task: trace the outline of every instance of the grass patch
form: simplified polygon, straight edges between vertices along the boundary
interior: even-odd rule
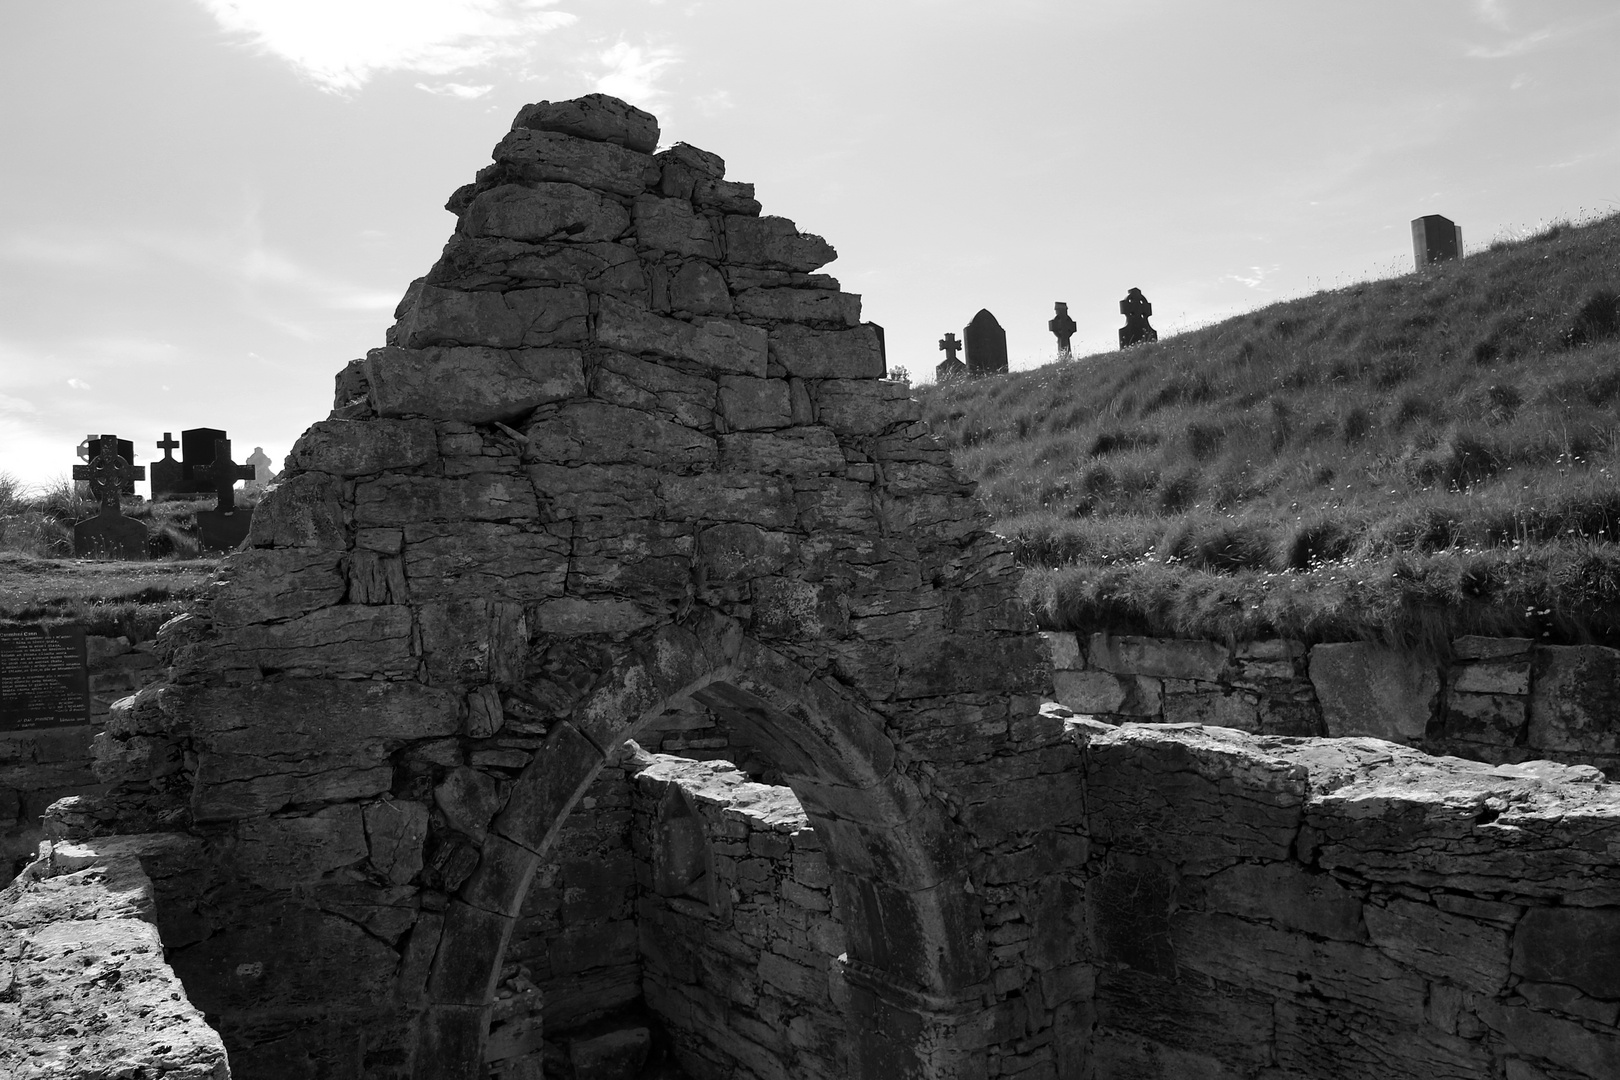
[[[1123,628],[1217,638],[1281,632],[1307,639],[1439,640],[1440,632],[1525,634],[1560,641],[1620,641],[1613,570],[1620,550],[1620,216],[1577,226],[1565,223],[1457,262],[1286,302],[1159,342],[998,377],[917,388],[926,419],[970,478],[1030,573],[1030,597],[1048,628]]]

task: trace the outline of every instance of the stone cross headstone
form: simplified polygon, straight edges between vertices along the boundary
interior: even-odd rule
[[[150,492],[154,501],[183,491],[184,477],[182,463],[173,457],[172,451],[182,445],[173,439],[170,432],[165,432],[163,438],[154,445],[165,452],[162,458],[153,462],[150,467]]]
[[[254,477],[244,483],[244,491],[260,491],[269,484],[272,476],[272,460],[264,451],[262,447],[255,447],[253,454],[249,455],[245,462],[254,468]]]
[[[119,440],[113,435],[104,435],[96,442],[94,453],[87,464],[73,466],[73,479],[87,481],[92,496],[100,504],[97,515],[74,524],[75,554],[82,557],[106,557],[134,560],[147,559],[147,529],[145,525],[122,515],[120,503],[124,488],[138,479],[145,479],[145,467],[130,465],[128,459],[119,454]]]
[[[968,375],[974,377],[1008,372],[1008,358],[1005,331],[993,315],[986,309],[981,309],[963,330]]]
[[[1411,221],[1411,226],[1416,270],[1421,270],[1429,264],[1461,258],[1463,253],[1462,229],[1442,215],[1428,215]]]
[[[1139,288],[1132,288],[1120,303],[1120,311],[1126,318],[1126,325],[1118,330],[1119,348],[1124,349],[1138,344],[1157,341],[1157,331],[1148,323],[1152,312],[1152,306]]]
[[[1055,317],[1049,321],[1048,327],[1057,339],[1059,357],[1065,359],[1072,358],[1071,339],[1077,327],[1067,311],[1067,304],[1063,302],[1055,302]]]
[[[87,435],[85,439],[76,449],[77,456],[83,461],[89,462],[96,452],[96,445],[103,436]],[[118,454],[128,462],[133,463],[134,455],[133,441],[119,439],[118,444]],[[134,497],[134,479],[130,478],[123,483],[120,494]]]
[[[234,550],[246,538],[253,511],[251,507],[239,509],[235,503],[235,485],[238,480],[252,480],[256,474],[253,465],[238,465],[232,460],[230,440],[222,438],[215,441],[215,452],[210,464],[196,468],[195,474],[199,480],[211,486],[219,499],[213,511],[199,511],[196,515],[202,547],[212,550]]]
[[[946,352],[946,358],[936,366],[936,381],[943,383],[963,376],[966,372],[966,365],[956,356],[962,347],[962,342],[958,341],[953,333],[947,333],[938,343],[938,348]]]
[[[181,431],[183,488],[179,489],[185,493],[204,494],[212,490],[212,485],[196,475],[196,470],[209,465],[214,459],[216,441],[228,438],[228,433],[222,429],[196,428]]]

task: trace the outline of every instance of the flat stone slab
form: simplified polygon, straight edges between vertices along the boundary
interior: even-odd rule
[[[112,838],[83,845],[59,845],[61,858],[47,843],[45,853],[0,894],[0,1074],[12,1080],[100,1080],[112,1077],[161,1077],[165,1080],[229,1080],[230,1072],[222,1040],[187,998],[179,979],[165,961],[157,928],[152,922],[152,885],[129,838]]]

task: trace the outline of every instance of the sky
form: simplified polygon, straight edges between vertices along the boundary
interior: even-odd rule
[[[162,433],[203,426],[228,429],[238,462],[259,446],[278,464],[300,433],[329,412],[334,374],[382,341],[404,287],[430,267],[455,223],[442,203],[484,163],[522,104],[605,91],[657,114],[665,147],[680,140],[720,154],[765,206],[834,243],[840,257],[827,268],[885,330],[890,365],[931,380],[940,338],[988,307],[1005,327],[1014,369],[1051,362],[1053,302],[1067,302],[1079,355],[1113,348],[1126,290],[1141,287],[1163,335],[1307,293],[1410,269],[1410,218],[1438,212],[1461,224],[1468,246],[1620,209],[1620,11],[1614,0],[1129,0],[292,0],[0,0],[0,472],[37,489],[65,477],[86,434],[113,433],[136,443],[136,464],[150,464]]]

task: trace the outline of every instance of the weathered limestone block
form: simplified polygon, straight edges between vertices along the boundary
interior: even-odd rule
[[[730,431],[769,430],[787,427],[793,423],[788,382],[782,379],[758,379],[740,376],[721,376],[719,388],[719,411]]]
[[[1439,732],[1440,738],[1507,750],[1518,746],[1525,731],[1528,712],[1525,697],[1496,694],[1461,693],[1454,689],[1446,697],[1445,713]]]
[[[781,429],[772,433],[740,433],[721,436],[719,440],[719,468],[727,472],[809,476],[839,474],[845,472],[846,460],[836,437],[829,429],[819,427]],[[870,486],[860,485],[866,505],[870,507]]]
[[[711,260],[719,258],[719,248],[714,223],[709,217],[695,212],[690,202],[685,199],[660,198],[652,195],[642,195],[635,199],[631,210],[639,249]]]
[[[410,598],[404,575],[403,561],[397,555],[380,553],[357,545],[357,549],[349,554],[347,561],[348,598],[351,603],[371,605],[401,604],[408,603]]]
[[[700,429],[712,427],[718,389],[717,380],[623,353],[602,351],[596,355],[597,368],[592,386],[593,396],[613,404],[650,412],[663,411],[681,425]]]
[[[1452,640],[1452,651],[1455,658],[1462,661],[1493,660],[1531,654],[1536,646],[1535,640],[1530,638],[1496,637],[1465,635]]]
[[[1609,1033],[1594,1032],[1577,1021],[1551,1015],[1526,1008],[1486,1001],[1477,1005],[1477,1015],[1490,1029],[1502,1037],[1511,1048],[1531,1057],[1542,1059],[1564,1069],[1574,1070],[1578,1076],[1596,1078],[1620,1075],[1620,1039]],[[1525,1077],[1533,1077],[1534,1073],[1524,1072]]]
[[[829,290],[790,288],[757,288],[743,291],[735,297],[735,309],[743,316],[767,320],[846,327],[856,327],[860,322],[861,299],[858,295]]]
[[[513,121],[514,130],[522,128],[560,133],[621,146],[640,153],[650,154],[657,145],[660,126],[653,115],[608,95],[595,93],[571,100],[558,102],[543,101],[524,106]]]
[[[920,419],[921,405],[910,397],[908,384],[882,381],[865,380],[825,379],[816,389],[815,396],[818,419],[842,434],[877,435]],[[927,501],[926,496],[897,489],[895,496],[920,505]],[[958,478],[952,477],[947,488],[953,493],[965,493],[966,489]],[[946,514],[937,515],[941,522],[955,515]]]
[[[717,370],[762,377],[766,374],[767,354],[767,335],[764,330],[720,319],[709,319],[692,322],[663,317],[609,297],[603,297],[596,333],[601,344],[630,353],[649,353],[697,363]]]
[[[423,844],[427,835],[429,816],[427,807],[418,802],[386,798],[365,804],[362,809],[368,856],[373,867],[394,885],[403,885],[411,881],[423,866]]]
[[[382,417],[415,415],[474,423],[517,419],[541,405],[584,395],[585,382],[580,351],[567,348],[524,348],[507,350],[477,347],[407,349],[391,347],[368,352],[366,365],[374,406]]]
[[[644,304],[647,299],[647,278],[633,248],[621,242],[569,243],[530,243],[498,237],[478,237],[456,234],[449,240],[439,260],[426,276],[423,283],[461,290],[504,289],[543,285],[583,285],[592,293],[603,293]],[[415,296],[407,296],[395,318],[404,317]]]
[[[527,601],[562,595],[570,547],[566,530],[552,527],[482,522],[411,523],[404,528],[403,558],[413,596],[422,601],[473,596]]]
[[[607,191],[619,196],[632,197],[639,195],[657,182],[661,171],[657,159],[650,155],[613,144],[558,132],[516,127],[493,149],[494,160],[505,167],[506,177],[529,182],[554,181]]]
[[[464,346],[503,349],[528,349],[552,346],[579,346],[588,343],[588,304],[585,287],[577,285],[512,290],[507,292],[455,290],[424,283],[414,303],[396,324],[392,344],[409,349]],[[368,370],[368,378],[375,387],[375,370]]]
[[[164,958],[164,948],[153,920],[154,885],[140,863],[174,838],[158,835],[104,839],[51,846],[0,894],[0,1074],[20,1080],[149,1075],[174,1080],[228,1080],[230,1072],[223,1040],[207,1023]]]
[[[1328,734],[1333,737],[1370,736],[1410,744],[1422,742],[1439,692],[1439,676],[1432,663],[1417,655],[1366,642],[1318,644],[1310,654],[1309,676],[1319,699]]]
[[[462,216],[461,228],[467,235],[475,237],[497,237],[532,242],[567,239],[583,242],[615,240],[631,228],[630,213],[617,202],[588,189],[571,184],[542,182],[531,184],[503,184],[477,194]]]
[[[1503,930],[1396,897],[1383,904],[1368,904],[1362,912],[1372,943],[1407,968],[1434,978],[1444,979],[1486,997],[1494,997],[1504,989],[1508,980],[1508,934]]]
[[[539,632],[562,635],[585,634],[621,634],[634,632],[660,620],[662,613],[652,611],[634,602],[620,599],[590,599],[565,597],[544,602],[534,608],[533,624]]]
[[[1203,903],[1207,910],[1272,922],[1285,929],[1348,942],[1364,942],[1369,939],[1362,917],[1363,903],[1352,893],[1327,874],[1311,873],[1293,863],[1270,862],[1266,863],[1240,863],[1213,875],[1203,881]]]
[[[568,568],[567,591],[573,596],[639,594],[644,607],[679,606],[691,591],[691,562],[694,543],[691,527],[684,523],[651,520],[608,522],[586,520],[577,522]]]
[[[358,482],[355,491],[355,522],[362,527],[399,527],[421,522],[456,521],[533,521],[539,513],[533,487],[523,475],[486,474],[457,478],[389,474]]]
[[[1513,930],[1512,971],[1525,979],[1570,984],[1596,999],[1620,1000],[1620,907],[1540,907],[1529,910]]]
[[[713,264],[693,258],[682,263],[669,279],[669,306],[676,313],[727,315],[734,313],[734,304],[723,275]]]
[[[1055,698],[1067,708],[1083,714],[1103,713],[1156,718],[1162,716],[1164,707],[1163,681],[1155,678],[1115,675],[1107,672],[1060,670],[1053,674]]]
[[[1620,699],[1620,650],[1594,646],[1540,646],[1535,650],[1534,678],[1529,701],[1529,745],[1540,750],[1609,755],[1620,753],[1620,723],[1615,714],[1615,702]]]
[[[883,352],[877,332],[870,323],[847,330],[818,330],[794,324],[785,324],[772,329],[769,334],[769,354],[772,361],[782,366],[791,376],[810,379],[878,379],[885,373]]]
[[[728,215],[725,220],[726,258],[728,262],[749,266],[801,272],[813,271],[837,258],[835,249],[819,236],[801,233],[789,219],[770,216],[756,217]]]
[[[571,536],[571,522],[586,518],[607,520],[628,519],[645,520],[655,518],[659,510],[655,488],[657,472],[648,466],[621,464],[594,464],[562,465],[531,463],[524,468],[541,499],[546,515],[555,523],[547,527],[557,530],[559,536]]]
[[[1085,661],[1080,651],[1077,636],[1071,632],[1043,632],[1039,635],[1047,643],[1054,671],[1070,671],[1085,670]]]
[[[212,615],[220,625],[238,625],[297,617],[341,602],[347,585],[342,570],[343,551],[300,548],[249,549],[236,553],[224,567],[212,590]]]
[[[691,199],[698,180],[718,180],[724,177],[725,161],[718,155],[680,141],[674,147],[654,155],[661,168],[659,191],[668,198]]]
[[[723,472],[710,472],[687,476],[665,476],[658,484],[659,497],[668,505],[681,507],[683,516],[696,521],[742,522],[775,529],[792,528],[799,520],[793,485],[786,478]]]
[[[727,215],[759,216],[762,208],[760,203],[755,197],[755,188],[752,183],[709,179],[700,179],[695,182],[692,199],[700,209],[712,210]]]
[[[432,424],[426,420],[373,420],[365,422],[330,420],[311,425],[300,437],[288,455],[288,464],[294,471],[313,471],[348,477],[425,465],[437,456],[437,440]]]
[[[655,414],[594,401],[573,403],[537,416],[524,431],[529,439],[529,456],[536,461],[559,464],[626,464],[655,468],[665,466],[704,466],[716,460],[715,439]]]
[[[1092,634],[1086,644],[1087,665],[1092,668],[1123,675],[1140,675],[1171,679],[1219,682],[1229,671],[1229,654],[1227,649],[1212,642],[1153,638],[1128,635]]]
[[[308,473],[291,477],[273,486],[257,506],[251,520],[247,542],[249,547],[299,547],[344,550],[349,544],[347,521],[341,497],[341,483],[331,476],[318,473]]]
[[[298,618],[271,624],[251,624],[237,628],[230,637],[213,644],[212,652],[222,664],[298,675],[401,678],[415,674],[417,662],[411,650],[412,617],[409,607],[398,605],[374,606],[345,604],[318,610]]]
[[[416,612],[424,663],[432,681],[438,685],[474,686],[491,681],[502,687],[510,687],[522,677],[528,637],[524,606],[517,603],[487,600],[462,595],[420,604]]]
[[[368,855],[360,806],[351,803],[327,807],[307,816],[264,818],[244,821],[237,830],[238,845],[234,853],[235,864],[248,879],[270,888],[316,881],[324,874],[358,862]]]
[[[1531,657],[1526,654],[1519,657],[1471,662],[1452,668],[1450,684],[1452,690],[1463,693],[1525,695],[1530,689]]]
[[[1261,730],[1257,697],[1247,692],[1223,689],[1220,684],[1200,683],[1185,680],[1165,679],[1162,703],[1162,715],[1165,723],[1193,723],[1256,732]]]

